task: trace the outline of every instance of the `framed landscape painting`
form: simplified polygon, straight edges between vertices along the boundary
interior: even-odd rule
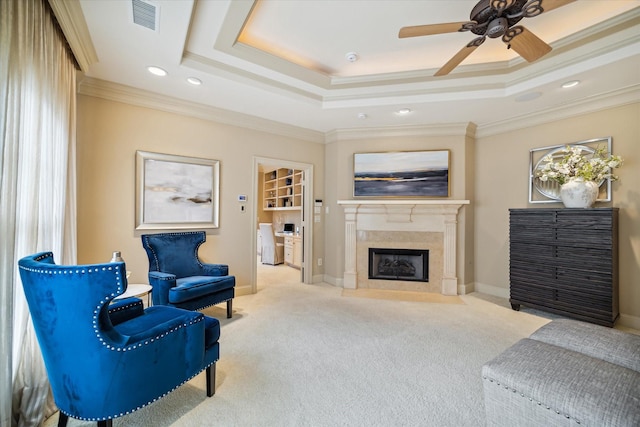
[[[136,156],[136,230],[159,229],[207,229],[218,228],[219,206],[219,161],[207,159],[137,151]]]
[[[449,150],[438,150],[436,151],[382,152],[374,153],[354,153],[354,197],[449,197]]]

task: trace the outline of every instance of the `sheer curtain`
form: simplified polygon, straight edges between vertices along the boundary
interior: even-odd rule
[[[0,426],[39,426],[47,412],[51,412],[49,384],[18,275],[17,260],[25,255],[46,250],[54,251],[57,263],[76,263],[76,229],[75,122],[76,98],[74,61],[54,20],[46,0],[0,0],[0,272]]]

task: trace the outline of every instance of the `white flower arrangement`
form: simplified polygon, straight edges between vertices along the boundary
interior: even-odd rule
[[[543,158],[544,166],[535,173],[541,181],[553,181],[557,182],[561,185],[576,178],[581,178],[585,181],[592,181],[599,184],[606,179],[613,181],[618,180],[618,176],[613,175],[612,170],[621,167],[623,163],[623,159],[619,156],[609,155],[605,148],[601,147],[592,152],[584,147],[575,145],[567,145],[564,150],[557,151],[566,154],[558,161],[550,154]]]

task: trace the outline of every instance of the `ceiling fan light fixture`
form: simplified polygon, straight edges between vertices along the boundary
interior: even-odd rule
[[[155,66],[148,66],[147,69],[150,73],[155,75],[158,76],[165,76],[167,75],[167,71],[159,67]]]
[[[497,38],[502,36],[506,31],[509,27],[509,24],[506,18],[501,17],[495,19],[489,23],[488,27],[485,33],[486,36],[490,38]]]
[[[580,82],[579,80],[570,80],[572,81],[568,81],[562,84],[561,87],[565,89],[570,88],[577,86]]]
[[[546,11],[552,10],[569,4],[577,0],[479,0],[470,13],[470,20],[466,22],[454,22],[402,27],[398,34],[399,38],[434,35],[464,31],[469,31],[478,36],[459,51],[442,67],[433,75],[437,77],[447,75],[463,61],[487,38],[495,39],[501,37],[503,42],[507,44],[507,49],[512,49],[527,62],[532,62],[538,60],[552,50],[551,46],[537,36],[533,32],[518,24],[522,19],[535,17]]]

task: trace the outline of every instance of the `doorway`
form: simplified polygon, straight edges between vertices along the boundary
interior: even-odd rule
[[[299,273],[300,283],[311,284],[313,276],[312,268],[313,228],[313,165],[288,160],[262,157],[254,157],[253,170],[252,196],[254,201],[251,205],[252,249],[251,293],[256,293],[258,289],[258,224],[264,216],[265,209],[278,219],[277,223],[279,227],[285,222],[294,224],[294,233],[300,246],[296,254],[300,269]],[[267,182],[281,179],[280,184],[274,184],[267,189],[267,193],[274,192],[276,200],[268,200],[264,197],[265,191],[264,183],[265,179],[265,173],[274,173],[273,180],[271,174],[267,178]],[[293,216],[299,215],[299,221],[287,220]],[[283,171],[285,176],[279,179],[278,171]],[[292,178],[289,182],[289,171],[291,171]],[[295,186],[294,190],[287,188]],[[284,267],[293,269],[295,267]]]

